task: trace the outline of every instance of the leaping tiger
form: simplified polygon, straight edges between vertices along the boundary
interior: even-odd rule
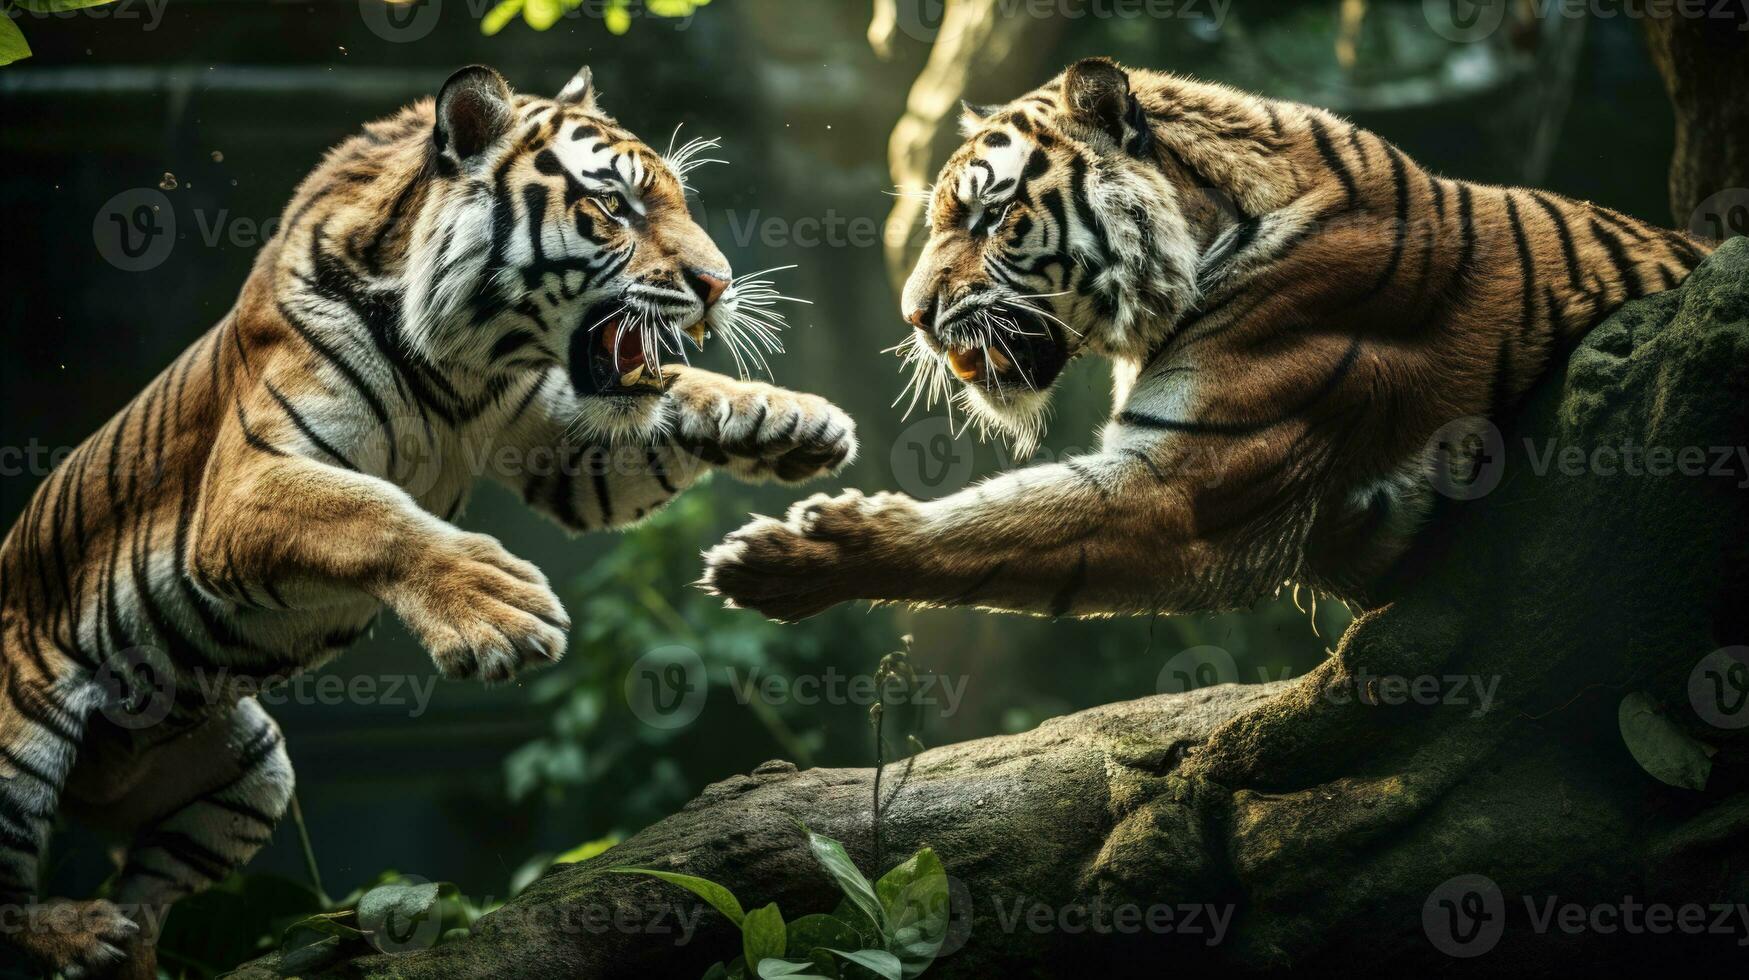
[[[1290,581],[1364,602],[1365,584],[1403,553],[1430,506],[1439,454],[1428,442],[1450,422],[1502,414],[1599,319],[1628,299],[1675,287],[1714,246],[1595,205],[1540,191],[1479,185],[1429,174],[1387,141],[1322,110],[1092,58],[1007,106],[966,110],[964,143],[947,162],[932,193],[927,245],[903,292],[903,316],[915,327],[905,346],[925,396],[959,385],[954,400],[984,424],[1030,447],[1041,428],[1053,383],[1069,359],[1090,352],[1113,362],[1114,409],[1097,452],[1012,472],[928,503],[897,494],[817,496],[737,531],[708,555],[704,584],[737,605],[790,621],[854,599],[1080,616],[1244,608]]]
[[[444,675],[498,681],[563,655],[569,620],[541,572],[488,537],[455,527],[476,477],[494,476],[569,530],[634,524],[715,466],[747,479],[802,480],[835,470],[856,451],[851,419],[822,399],[676,365],[684,341],[713,332],[746,357],[782,323],[766,283],[732,279],[727,260],[687,213],[684,176],[708,144],[692,143],[665,159],[598,109],[587,68],[551,100],[514,94],[499,73],[477,65],[454,73],[439,92],[339,144],[299,187],[230,312],[45,479],[0,550],[0,902],[70,928],[7,929],[12,940],[70,978],[108,971],[155,977],[148,932],[169,905],[242,865],[267,839],[291,797],[292,774],[278,728],[246,690],[333,659],[388,606],[428,649]],[[108,900],[35,904],[42,844],[62,807],[134,834]]]

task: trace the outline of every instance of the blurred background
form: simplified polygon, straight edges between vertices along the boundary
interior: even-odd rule
[[[551,95],[583,64],[593,67],[604,107],[658,148],[695,136],[719,136],[726,164],[696,171],[696,212],[740,272],[793,264],[778,281],[812,306],[795,307],[775,381],[831,397],[859,420],[862,458],[828,485],[939,496],[1020,461],[951,429],[943,416],[891,407],[903,383],[888,348],[904,336],[893,283],[915,241],[910,204],[896,191],[926,184],[953,143],[958,99],[1001,103],[1088,54],[1209,78],[1342,111],[1451,177],[1540,185],[1664,223],[1672,112],[1631,18],[1527,17],[1507,3],[1490,25],[1444,18],[1421,0],[1181,0],[876,0],[568,0],[295,0],[131,0],[50,14],[2,3],[34,54],[0,69],[0,206],[9,219],[0,333],[0,519],[11,526],[59,448],[75,446],[227,310],[293,187],[332,143],[436,88],[457,65],[488,62],[524,91]],[[485,905],[577,845],[631,833],[673,811],[707,785],[779,757],[806,766],[869,766],[874,760],[868,678],[908,634],[914,670],[937,678],[903,711],[888,706],[888,734],[931,745],[1017,731],[1089,705],[1219,682],[1293,677],[1319,662],[1347,622],[1347,610],[1286,595],[1248,614],[1059,623],[965,612],[844,609],[790,628],[724,610],[692,588],[700,551],[755,512],[779,513],[798,492],[712,481],[632,532],[568,539],[497,488],[483,488],[462,521],[545,568],[577,621],[566,663],[502,689],[436,682],[429,660],[391,618],[327,671],[350,686],[304,685],[269,704],[287,734],[310,851],[327,894],[340,897],[391,869],[449,882]],[[1088,362],[1065,375],[1044,459],[1094,445],[1109,402],[1108,377]],[[71,831],[54,844],[55,894],[86,892],[110,870],[102,844]],[[301,882],[312,874],[296,829],[288,822],[248,871]],[[142,201],[157,204],[165,245],[142,257],[117,237]],[[190,953],[190,972],[229,965],[226,950]]]

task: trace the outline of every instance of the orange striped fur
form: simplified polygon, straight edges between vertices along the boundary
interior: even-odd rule
[[[261,684],[322,665],[364,633],[386,605],[424,643],[445,675],[496,681],[563,656],[569,619],[541,572],[490,538],[454,526],[478,478],[493,477],[571,531],[635,524],[713,467],[747,479],[803,480],[835,469],[855,451],[851,420],[823,400],[684,366],[680,346],[713,332],[744,356],[777,325],[767,284],[732,281],[727,261],[687,214],[683,179],[701,144],[659,155],[598,108],[586,69],[555,100],[514,95],[498,73],[477,66],[454,74],[437,99],[419,102],[337,146],[298,189],[231,311],[47,478],[0,548],[0,903],[34,904],[41,846],[62,807],[134,832],[125,867],[105,901],[75,903],[80,930],[15,932],[10,938],[69,976],[111,970],[152,977],[151,933],[167,905],[241,866],[266,840],[289,801],[293,777],[277,727],[249,694]]]
[[[1430,508],[1439,456],[1428,443],[1449,422],[1503,415],[1599,320],[1627,300],[1676,286],[1713,246],[1594,205],[1545,192],[1474,184],[1429,173],[1384,139],[1323,110],[1093,58],[1008,105],[967,111],[966,141],[944,166],[931,198],[930,237],[902,298],[921,394],[947,393],[984,425],[1030,447],[1039,433],[1053,382],[1068,359],[1090,352],[1113,363],[1115,409],[1098,452],[1012,472],[928,503],[895,494],[820,496],[797,505],[783,521],[760,519],[709,554],[707,583],[732,601],[781,619],[797,619],[856,598],[1080,616],[1241,608],[1291,582],[1364,602],[1366,583],[1400,557]]]

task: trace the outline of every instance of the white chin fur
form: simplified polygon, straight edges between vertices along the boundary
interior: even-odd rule
[[[1006,438],[1016,459],[1025,459],[1033,454],[1046,427],[1051,401],[1050,391],[1010,390],[994,393],[968,386],[962,389],[961,406],[979,425],[981,436],[994,432]]]
[[[660,434],[664,426],[663,397],[658,394],[652,393],[647,395],[582,397],[580,401],[577,426],[584,435],[612,443],[633,442],[645,442]]]

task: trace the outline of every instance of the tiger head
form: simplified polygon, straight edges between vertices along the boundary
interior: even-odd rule
[[[580,426],[608,437],[644,437],[662,425],[663,364],[682,361],[686,343],[699,348],[712,333],[728,341],[739,362],[756,341],[775,349],[773,331],[783,320],[766,308],[772,292],[761,281],[734,281],[728,260],[688,212],[686,174],[716,142],[698,139],[664,157],[600,109],[587,67],[551,99],[513,94],[503,77],[489,67],[471,66],[452,74],[436,98],[390,121],[378,141],[403,145],[417,176],[402,189],[386,188],[378,196],[378,210],[404,210],[410,220],[399,259],[401,341],[451,376],[487,380],[506,372],[563,365],[580,400]],[[367,129],[361,154],[369,152],[373,132]]]
[[[932,399],[960,383],[954,399],[983,424],[1008,435],[1026,453],[1041,432],[1052,386],[1068,362],[1086,350],[1138,364],[1194,303],[1199,245],[1208,237],[1198,188],[1158,163],[1154,135],[1127,73],[1109,60],[1093,59],[1078,63],[1043,87],[1004,107],[966,108],[961,127],[967,140],[947,161],[929,198],[927,244],[903,291],[902,314],[915,330],[899,348],[916,372],[911,384]]]

